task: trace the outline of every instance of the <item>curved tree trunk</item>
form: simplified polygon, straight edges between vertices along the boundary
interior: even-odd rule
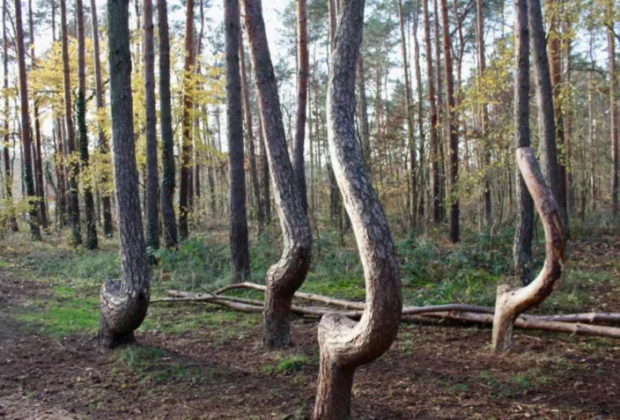
[[[15,0],[15,14],[16,38],[18,57],[21,122],[21,131],[23,148],[24,172],[24,177],[26,192],[29,201],[30,227],[33,240],[42,240],[41,235],[39,221],[39,209],[36,203],[37,198],[35,190],[34,179],[32,164],[32,146],[30,126],[27,75],[25,58],[26,54],[24,42],[24,37],[22,21],[21,0]]]
[[[169,35],[166,0],[157,0],[159,43],[159,60],[160,114],[162,149],[162,164],[163,170],[162,175],[161,202],[165,247],[172,248],[178,246],[177,226],[173,203],[175,186],[175,176],[174,145],[172,125],[170,79],[170,52]]]
[[[529,69],[530,65],[529,54],[529,35],[527,17],[527,0],[517,0],[515,4],[517,44],[517,53],[515,61],[516,70],[515,99],[515,117],[516,148],[530,147],[530,135],[529,118],[530,114],[529,97],[530,90]],[[533,271],[532,248],[534,221],[534,207],[532,199],[519,169],[517,167],[516,176],[517,218],[513,248],[513,256],[516,275],[525,286],[533,280]]]
[[[493,325],[493,347],[496,352],[501,352],[510,349],[512,340],[512,330],[517,317],[528,309],[541,303],[553,292],[554,284],[561,276],[565,245],[565,231],[559,208],[551,191],[545,184],[543,176],[536,160],[534,150],[528,147],[517,148],[517,164],[526,185],[532,197],[544,227],[546,243],[546,257],[544,266],[537,278],[527,286],[519,289],[512,289],[507,285],[500,285],[497,290],[496,308]]]
[[[244,159],[243,127],[240,123],[243,118],[239,51],[240,53],[240,28],[239,5],[238,0],[225,0],[225,6],[226,62],[227,129],[227,134],[229,154],[229,220],[230,224],[229,231],[230,246],[233,265],[231,282],[236,283],[244,281],[251,277],[247,218],[246,207],[246,193]]]
[[[84,14],[82,0],[76,0],[77,29],[78,37],[78,89],[77,112],[81,170],[88,175],[89,157],[87,127],[86,122],[86,103],[85,90],[86,92],[85,55]],[[92,250],[98,248],[98,242],[96,224],[94,199],[92,191],[92,177],[88,176],[89,179],[83,180],[83,185],[85,212],[87,229],[86,240],[86,248]]]
[[[146,152],[147,158],[146,217],[147,221],[146,240],[147,247],[154,249],[159,249],[159,198],[158,189],[159,183],[157,157],[157,132],[155,85],[154,62],[154,33],[152,0],[143,0],[144,54],[144,76],[146,111]]]
[[[270,55],[262,12],[262,0],[244,0],[245,17],[254,74],[259,96],[261,117],[265,136],[268,161],[276,198],[276,203],[283,235],[283,252],[280,261],[270,268],[267,275],[267,289],[265,299],[263,343],[269,349],[284,347],[290,345],[290,311],[293,295],[304,281],[310,265],[311,249],[311,233],[308,219],[303,207],[301,195],[296,182],[291,182],[295,176],[288,152],[278,93],[278,88]]]
[[[64,99],[66,134],[66,154],[68,158],[67,166],[68,172],[68,202],[69,216],[72,229],[72,241],[73,245],[78,245],[82,243],[78,187],[79,166],[74,155],[76,149],[75,132],[72,115],[70,75],[68,44],[68,33],[66,14],[66,0],[60,0],[62,54],[63,70]]]
[[[115,181],[121,260],[121,278],[119,282],[107,281],[103,286],[100,296],[100,316],[99,337],[100,345],[105,348],[111,348],[134,341],[134,331],[139,327],[146,315],[149,302],[149,277],[148,266],[141,214],[137,171],[135,155],[131,83],[131,59],[129,46],[128,5],[130,0],[107,0],[111,106]]]
[[[305,172],[304,144],[305,140],[306,114],[308,91],[309,63],[308,42],[306,7],[306,0],[296,0],[297,8],[297,52],[298,68],[297,91],[297,112],[296,127],[293,151],[293,166],[297,183],[301,196],[303,207],[306,212],[308,207],[307,202]]]
[[[344,420],[350,418],[351,391],[355,369],[381,356],[391,345],[397,334],[402,305],[400,279],[395,251],[387,221],[362,159],[354,125],[355,103],[355,68],[359,53],[363,29],[364,0],[342,0],[341,12],[331,59],[332,65],[328,87],[327,109],[328,121],[328,137],[334,172],[352,224],[365,274],[367,302],[364,312],[359,322],[334,314],[324,316],[319,326],[320,367],[317,394],[313,418],[317,420]]]
[[[103,84],[102,85],[98,24],[96,0],[90,0],[91,9],[92,23],[95,71],[96,103],[98,113],[103,112],[105,108]],[[112,213],[110,195],[105,188],[102,192],[103,222],[104,235],[109,238],[113,233]],[[98,132],[99,150],[102,155],[109,155],[109,146],[102,126],[100,124]],[[101,176],[101,183],[105,185],[109,182],[105,170]]]

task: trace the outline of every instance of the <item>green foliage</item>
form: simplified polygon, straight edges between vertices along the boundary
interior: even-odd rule
[[[293,355],[287,358],[286,358],[279,363],[277,367],[277,371],[281,373],[288,374],[293,374],[300,371],[304,366],[307,362],[306,357],[299,355]]]

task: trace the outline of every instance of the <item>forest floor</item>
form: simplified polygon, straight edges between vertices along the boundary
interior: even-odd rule
[[[317,320],[296,318],[292,325],[293,349],[267,354],[261,347],[260,315],[239,313],[204,304],[152,304],[148,318],[136,336],[140,344],[105,353],[96,348],[98,290],[102,281],[118,272],[117,242],[102,240],[102,249],[93,253],[69,248],[64,238],[48,236],[43,244],[31,244],[25,235],[10,235],[0,241],[0,419],[278,419],[298,420],[309,418],[313,404],[318,367]],[[491,329],[473,326],[407,324],[403,324],[391,350],[377,361],[358,370],[354,384],[353,419],[620,419],[620,341],[516,330],[514,351],[501,357],[490,353]],[[494,291],[509,266],[510,233],[500,239],[465,237],[463,245],[456,247],[440,241],[406,239],[399,242],[405,301],[409,304],[435,303],[451,301],[492,304]],[[620,234],[600,231],[575,234],[562,287],[539,311],[551,313],[598,310],[620,311]],[[160,265],[154,270],[153,296],[164,296],[165,289],[209,290],[227,279],[225,230],[219,236],[211,234],[194,239],[177,253],[160,252]],[[316,262],[303,290],[359,300],[363,298],[363,282],[354,244],[349,238],[339,247],[324,236],[315,248]],[[253,268],[258,277],[277,256],[273,237],[253,247]]]

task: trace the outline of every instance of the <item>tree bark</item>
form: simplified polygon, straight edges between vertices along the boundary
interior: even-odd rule
[[[608,46],[609,56],[608,63],[610,82],[609,86],[610,108],[610,120],[611,148],[612,166],[611,193],[612,213],[614,217],[618,215],[619,211],[619,170],[618,147],[618,111],[616,95],[616,82],[615,41],[613,30],[614,20],[613,22],[614,11],[613,0],[607,0],[607,8],[606,15],[608,16],[607,29]]]
[[[18,225],[15,215],[15,210],[13,206],[13,175],[11,168],[9,146],[9,136],[10,138],[9,125],[10,111],[8,95],[5,95],[4,108],[5,115],[4,120],[4,143],[3,150],[5,183],[7,200],[9,201],[8,205],[10,206],[7,227],[14,232],[20,231]],[[4,90],[8,91],[8,41],[6,25],[7,25],[7,0],[3,0],[2,10],[3,22],[3,60]]]
[[[191,144],[191,122],[190,111],[193,105],[193,101],[191,89],[191,71],[193,64],[193,48],[194,26],[193,12],[194,0],[187,0],[186,9],[185,49],[184,73],[183,78],[184,82],[183,99],[182,126],[181,167],[179,207],[179,235],[181,240],[186,240],[189,236],[189,229],[188,222],[190,210],[190,201],[189,196],[191,160],[192,149]]]
[[[301,196],[303,208],[307,212],[308,207],[306,190],[304,149],[306,121],[306,114],[308,91],[309,61],[307,24],[306,9],[306,0],[296,0],[297,10],[297,53],[298,67],[297,90],[297,112],[296,127],[293,151],[293,167],[295,172],[295,176]]]
[[[449,24],[447,4],[447,0],[441,0],[443,40],[444,68],[446,83],[446,94],[447,104],[446,115],[448,120],[449,130],[449,167],[450,193],[449,195],[451,203],[450,216],[450,238],[453,243],[459,242],[460,238],[459,214],[460,212],[458,194],[458,171],[459,167],[458,156],[458,144],[459,140],[458,133],[458,123],[456,114],[453,81],[452,55],[451,48],[451,38]]]
[[[270,188],[270,173],[265,140],[262,121],[262,117],[259,116],[258,121],[259,143],[261,159],[261,187],[263,191],[263,203],[265,207],[264,211],[266,224],[270,224],[272,219],[271,197]]]
[[[251,277],[247,218],[246,207],[246,192],[244,162],[243,126],[239,122],[243,120],[240,68],[240,28],[239,5],[238,0],[225,0],[226,64],[227,128],[227,133],[229,156],[229,175],[230,179],[229,188],[229,236],[232,261],[232,283],[237,283],[245,281]]]
[[[91,9],[92,23],[95,71],[96,100],[97,112],[102,112],[105,108],[104,91],[101,76],[101,68],[98,23],[96,0],[90,0]],[[111,206],[110,193],[104,189],[102,192],[103,222],[104,235],[109,238],[113,235],[112,211]],[[103,128],[100,123],[98,132],[99,148],[101,155],[107,156],[109,153],[109,146]],[[105,170],[101,177],[101,183],[105,185],[109,181]]]
[[[100,296],[100,312],[99,343],[104,348],[112,348],[135,341],[134,331],[139,327],[146,315],[149,302],[149,273],[141,214],[137,171],[135,155],[131,79],[131,66],[128,0],[108,0],[107,4],[111,109],[116,198],[120,241],[121,271],[120,281],[108,281],[103,285]]]
[[[174,145],[172,125],[170,78],[170,52],[169,33],[166,0],[157,0],[159,43],[159,65],[160,115],[160,120],[162,147],[162,169],[161,204],[163,224],[164,243],[167,248],[174,248],[178,246],[177,226],[173,200],[174,200],[175,180],[176,173],[174,155]]]
[[[267,289],[264,316],[264,345],[269,349],[284,347],[290,345],[290,308],[294,292],[301,286],[309,269],[312,243],[309,223],[301,201],[301,195],[296,182],[290,182],[295,176],[288,152],[280,108],[277,83],[269,51],[262,11],[261,0],[244,0],[244,8],[254,75],[259,94],[260,111],[265,133],[268,159],[284,241],[284,247],[281,260],[270,268],[267,275]]]
[[[159,196],[158,192],[159,182],[157,156],[157,129],[155,83],[154,62],[154,32],[152,0],[143,0],[143,20],[144,76],[146,115],[146,163],[147,175],[146,198],[146,241],[147,247],[155,250],[159,248]]]
[[[21,135],[23,147],[24,182],[29,205],[30,220],[29,221],[32,239],[38,241],[42,240],[40,229],[38,198],[35,191],[34,178],[32,164],[32,144],[30,128],[27,73],[25,60],[26,54],[24,40],[24,35],[22,21],[21,0],[15,0],[15,20],[16,34],[15,34],[17,46],[19,74],[20,107],[21,115]]]
[[[86,80],[84,20],[84,13],[82,0],[76,0],[76,6],[78,49],[78,99],[76,104],[78,125],[80,157],[81,172],[89,175],[89,161],[88,138],[86,119]],[[86,248],[90,250],[98,249],[98,240],[97,236],[94,200],[92,190],[92,175],[83,180],[83,190],[87,232],[86,233]]]
[[[517,149],[517,164],[526,185],[532,197],[544,227],[546,243],[546,257],[544,266],[537,278],[527,286],[519,289],[511,289],[506,285],[500,285],[497,290],[496,308],[493,326],[493,347],[496,352],[502,352],[510,349],[512,340],[512,331],[514,323],[521,313],[532,307],[540,304],[553,292],[554,284],[561,276],[565,246],[565,232],[559,208],[551,191],[545,184],[542,173],[537,163],[533,149],[526,147]]]
[[[72,115],[71,93],[70,72],[68,45],[68,32],[66,14],[66,0],[60,0],[61,28],[62,51],[65,119],[66,129],[66,148],[68,176],[68,202],[69,216],[72,229],[72,242],[75,246],[82,243],[80,218],[80,213],[78,187],[79,167],[75,154],[76,148],[75,132]]]
[[[425,159],[425,140],[423,114],[423,90],[421,74],[420,57],[420,48],[417,35],[418,33],[420,15],[419,8],[420,0],[416,0],[415,7],[413,25],[414,64],[416,79],[418,99],[418,104],[417,108],[418,112],[419,153],[419,160],[417,181],[419,186],[418,191],[418,216],[422,221],[426,215],[425,203],[426,181],[426,175],[424,163]]]
[[[331,58],[332,68],[329,76],[327,105],[328,125],[328,138],[333,168],[347,211],[350,216],[365,273],[367,304],[359,323],[342,315],[332,314],[324,316],[319,326],[320,365],[317,395],[313,416],[315,420],[342,420],[350,418],[351,392],[355,369],[381,356],[390,346],[397,334],[402,303],[398,262],[387,221],[362,159],[355,130],[355,69],[359,54],[363,28],[364,0],[344,0],[341,5],[340,17]]]

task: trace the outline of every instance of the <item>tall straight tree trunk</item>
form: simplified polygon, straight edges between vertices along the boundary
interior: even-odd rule
[[[162,169],[161,204],[163,224],[163,232],[165,247],[174,248],[178,246],[178,240],[176,218],[174,208],[175,172],[174,147],[171,106],[170,73],[170,52],[169,33],[166,0],[157,0],[159,43],[159,64],[160,118],[162,149]]]
[[[36,194],[38,198],[40,225],[44,230],[48,228],[48,222],[45,190],[43,172],[43,161],[41,139],[41,134],[39,117],[38,100],[37,96],[35,95],[33,102],[35,137],[35,151],[34,156],[36,187]],[[34,28],[32,4],[32,0],[29,0],[29,16],[30,48],[30,53],[32,64],[32,69],[36,68],[36,61],[34,41]]]
[[[107,0],[111,111],[116,197],[120,244],[121,266],[121,281],[108,281],[103,285],[100,296],[100,310],[99,343],[104,348],[112,348],[135,341],[134,332],[141,324],[145,317],[148,309],[150,292],[148,263],[142,223],[135,152],[131,82],[131,66],[128,0]]]
[[[485,98],[481,106],[481,135],[483,139],[483,150],[485,170],[487,171],[484,181],[484,206],[485,222],[488,227],[492,226],[493,220],[492,199],[490,177],[489,172],[491,160],[491,148],[488,142],[488,134],[489,120],[488,105]],[[476,0],[476,12],[477,18],[476,22],[477,28],[478,70],[479,83],[478,88],[478,94],[482,96],[482,81],[485,76],[486,66],[484,35],[484,15],[483,0]]]
[[[69,58],[68,47],[68,34],[66,4],[66,0],[60,0],[62,53],[63,69],[64,101],[66,133],[66,148],[68,176],[68,200],[69,216],[72,229],[72,241],[73,245],[78,245],[82,243],[80,218],[80,213],[78,187],[79,167],[75,154],[76,150],[75,132],[72,115],[71,90]]]
[[[573,125],[573,103],[572,96],[569,96],[564,114],[565,122],[566,165],[567,201],[567,209],[569,216],[575,212],[576,204],[575,189],[573,175],[573,147],[572,143]],[[565,49],[566,57],[566,88],[569,92],[573,90],[572,79],[572,60],[571,56],[572,52],[572,38],[567,36]],[[564,24],[564,34],[571,34],[571,29],[570,15],[567,15]]]
[[[611,144],[612,169],[611,190],[612,215],[617,216],[619,212],[619,184],[619,170],[618,147],[618,111],[616,93],[616,81],[615,44],[615,34],[613,30],[614,20],[613,22],[614,11],[613,0],[607,0],[607,10],[606,14],[610,21],[607,22],[608,54],[609,54],[608,63],[610,82],[609,86],[610,104],[610,122]]]
[[[459,165],[458,158],[458,124],[455,107],[455,99],[454,94],[451,43],[447,4],[447,0],[441,0],[443,39],[444,68],[446,83],[446,94],[447,104],[446,115],[448,119],[449,131],[449,157],[450,199],[451,203],[450,218],[450,238],[452,242],[459,242],[460,238],[459,217],[458,180],[458,169]]]
[[[445,215],[445,204],[446,180],[444,152],[445,132],[444,128],[445,124],[443,97],[441,47],[441,34],[439,24],[439,13],[438,0],[433,0],[434,43],[436,67],[435,72],[436,101],[438,124],[437,128],[438,132],[437,141],[437,154],[439,174],[439,191],[440,213],[440,218],[443,222]]]
[[[435,81],[432,52],[430,24],[428,2],[431,0],[422,0],[424,19],[425,45],[427,67],[429,111],[430,117],[430,151],[432,200],[432,219],[434,224],[440,224],[442,219],[441,210],[440,175],[438,142],[439,144],[438,119],[435,91]]]
[[[530,84],[529,75],[530,61],[529,57],[530,45],[528,23],[528,0],[515,0],[516,28],[516,46],[515,69],[516,78],[515,89],[515,114],[514,118],[515,130],[515,145],[517,149],[531,146],[529,122],[530,110],[529,100]],[[517,167],[516,174],[517,220],[513,245],[513,256],[516,275],[525,286],[533,280],[532,246],[534,223],[534,204],[521,173]]]
[[[409,178],[408,183],[410,187],[410,196],[407,201],[407,207],[409,211],[410,226],[413,230],[416,224],[416,203],[417,199],[416,186],[416,165],[414,133],[413,111],[411,89],[409,74],[409,69],[405,29],[402,0],[398,0],[398,8],[401,48],[401,58],[403,62],[403,69],[405,85],[405,98],[407,129],[407,139],[409,171]]]
[[[187,0],[186,11],[185,43],[184,80],[182,124],[181,167],[179,209],[179,234],[181,240],[187,239],[189,235],[189,230],[188,221],[190,209],[189,194],[190,184],[190,175],[192,155],[191,138],[191,121],[190,112],[193,106],[193,102],[190,77],[193,64],[193,48],[194,26],[193,12],[194,6],[194,0]]]
[[[241,73],[241,84],[243,99],[243,105],[246,127],[250,166],[250,172],[253,192],[256,203],[256,209],[259,235],[263,233],[264,229],[264,208],[263,199],[260,192],[260,185],[257,168],[254,133],[252,119],[252,112],[250,99],[250,95],[245,66],[245,54],[242,39],[242,32],[240,32],[239,39],[239,50]]]
[[[305,171],[304,145],[305,141],[306,114],[308,91],[309,61],[307,24],[306,11],[306,0],[296,0],[297,8],[297,53],[298,67],[297,90],[297,112],[296,127],[293,151],[293,167],[301,196],[303,207],[306,212],[308,207],[307,202]]]
[[[143,0],[143,20],[144,36],[143,40],[144,56],[144,77],[146,112],[146,151],[147,163],[146,210],[147,227],[146,232],[146,246],[153,249],[159,249],[159,196],[158,192],[159,182],[157,156],[157,129],[155,83],[154,65],[155,60],[154,53],[154,32],[152,0]]]
[[[419,150],[419,162],[418,169],[419,173],[418,182],[419,188],[418,216],[423,220],[425,216],[425,207],[426,175],[424,164],[425,158],[425,140],[423,116],[423,90],[421,74],[420,57],[420,48],[417,35],[419,26],[420,14],[419,9],[420,1],[416,0],[415,7],[413,25],[414,65],[416,79],[418,99],[418,104],[417,108],[418,116]]]
[[[227,134],[229,154],[229,175],[230,179],[229,190],[229,232],[230,246],[233,265],[231,282],[236,283],[251,279],[248,230],[246,207],[246,194],[244,156],[243,125],[239,124],[243,117],[242,110],[242,98],[239,55],[240,51],[240,16],[238,0],[225,0],[225,18],[224,22],[226,38],[226,85],[227,107]]]
[[[561,82],[562,77],[561,50],[560,11],[560,4],[562,0],[545,0],[546,8],[546,13],[550,14],[549,24],[547,49],[548,55],[548,61],[554,105],[554,112],[556,135],[556,139],[558,151],[558,190],[557,203],[561,210],[562,214],[566,214],[565,226],[568,230],[568,210],[567,187],[567,161],[564,128],[564,111],[562,108],[562,99],[564,88]]]
[[[332,65],[328,85],[327,113],[328,119],[328,137],[334,172],[348,212],[364,269],[366,285],[366,306],[360,321],[356,322],[342,315],[333,314],[324,316],[319,325],[318,337],[320,352],[320,363],[317,394],[313,416],[313,420],[345,420],[350,418],[351,396],[355,371],[358,367],[376,359],[389,349],[397,334],[402,304],[400,277],[395,250],[387,220],[362,159],[355,129],[355,68],[359,53],[363,30],[364,0],[342,0],[341,10],[335,45],[331,58]]]
[[[96,98],[97,113],[103,112],[105,108],[104,93],[101,75],[101,68],[98,23],[96,0],[91,0],[92,31],[94,52],[95,76]],[[102,192],[101,200],[103,211],[103,222],[104,236],[111,237],[113,233],[113,226],[110,193],[104,188]],[[109,146],[102,126],[100,124],[98,132],[99,150],[101,154],[105,156],[109,154]],[[104,170],[101,179],[101,183],[105,185],[108,183],[108,177]]]
[[[266,224],[270,224],[272,220],[271,195],[270,190],[270,173],[267,153],[262,121],[262,117],[259,115],[258,121],[259,143],[261,159],[261,188],[263,191],[263,203],[265,207],[264,214],[265,212],[265,220]]]
[[[542,171],[557,203],[561,203],[560,180],[558,166],[558,154],[556,140],[556,130],[552,83],[546,46],[546,40],[540,0],[528,0],[528,16],[532,51],[536,80],[538,108],[541,130],[540,153]],[[564,228],[568,229],[566,207],[559,205]]]
[[[294,293],[303,284],[310,265],[312,239],[309,222],[301,201],[301,195],[296,182],[290,182],[294,179],[294,173],[288,152],[278,93],[278,87],[270,55],[262,9],[262,0],[244,0],[244,8],[252,61],[252,66],[259,95],[261,117],[264,127],[270,171],[276,197],[276,201],[284,242],[281,260],[270,268],[267,275],[267,289],[265,297],[263,344],[269,349],[287,347],[290,343],[290,310]]]
[[[36,202],[37,198],[35,190],[32,162],[32,150],[30,126],[27,73],[25,60],[26,54],[24,42],[24,35],[22,21],[21,0],[15,0],[15,20],[16,38],[18,58],[21,123],[21,135],[23,147],[24,172],[24,180],[27,197],[29,201],[30,225],[32,239],[40,242],[41,238],[39,215],[39,208]]]
[[[7,228],[16,233],[19,229],[15,215],[15,209],[13,205],[13,175],[11,168],[9,146],[9,139],[10,135],[9,126],[10,111],[8,95],[5,95],[4,108],[5,115],[4,120],[4,128],[5,132],[3,137],[4,143],[3,147],[4,165],[5,184],[7,200],[9,201],[8,205],[10,205],[8,222]],[[3,35],[3,64],[4,86],[5,91],[8,91],[8,41],[6,25],[8,21],[7,16],[7,0],[3,0],[2,9]]]
[[[76,0],[77,29],[78,39],[78,87],[77,114],[79,138],[80,158],[81,169],[83,173],[89,174],[89,161],[88,138],[86,120],[86,98],[85,49],[84,16],[83,5],[82,0]],[[93,250],[98,248],[98,242],[96,226],[96,218],[94,200],[92,189],[92,179],[84,179],[83,184],[84,200],[87,229],[86,242],[86,249]]]

